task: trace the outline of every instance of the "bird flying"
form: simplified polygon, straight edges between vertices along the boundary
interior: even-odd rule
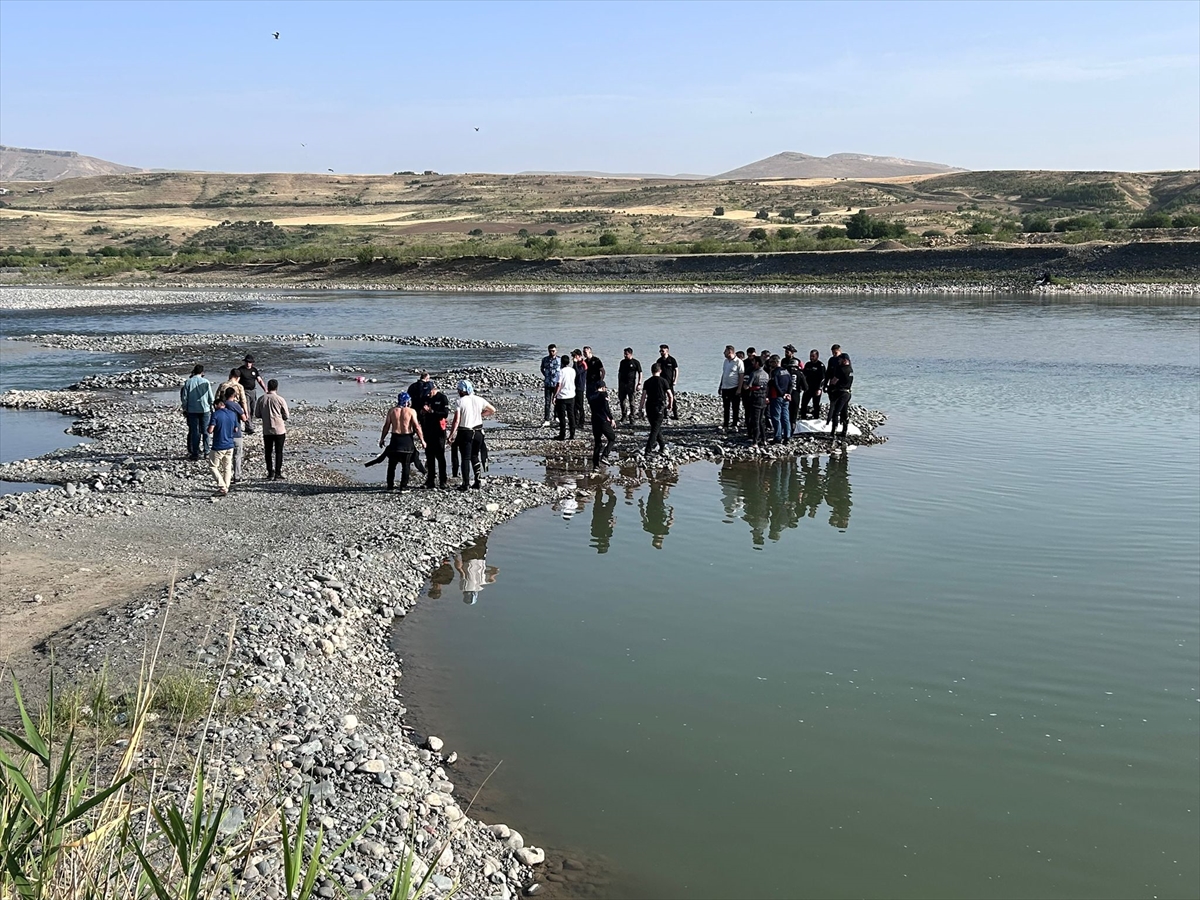
[[[280,32],[277,31],[272,33],[273,36],[275,40],[279,40],[280,38]]]
[[[331,173],[333,173],[335,169],[329,168],[326,170]]]
[[[480,128],[478,127],[474,127],[474,131],[477,132],[481,131],[480,130]]]

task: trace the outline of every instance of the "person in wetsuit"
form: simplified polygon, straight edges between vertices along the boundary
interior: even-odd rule
[[[842,426],[841,436],[843,440],[847,437],[849,418],[849,408],[854,375],[850,357],[842,352],[834,361],[832,372],[827,373],[830,408],[829,418],[831,425],[830,437],[833,438],[837,430],[839,418]]]
[[[424,447],[424,441],[420,424],[417,415],[411,407],[411,398],[407,392],[402,392],[398,395],[396,404],[386,415],[379,443],[382,449],[387,441],[387,448],[381,456],[388,460],[387,479],[387,490],[393,490],[395,486],[395,472],[398,465],[402,466],[400,488],[401,492],[407,491],[410,474],[410,465],[417,452],[416,440]],[[382,460],[378,458],[366,465],[372,465]]]
[[[447,485],[446,442],[446,429],[449,416],[449,400],[433,381],[427,381],[428,388],[419,408],[418,416],[426,446],[426,475],[424,487],[430,489],[434,488],[436,479],[437,488],[445,489]]]
[[[813,349],[803,369],[803,381],[804,387],[800,410],[801,419],[819,418],[821,405],[821,395],[826,373],[826,366],[820,359],[819,350]],[[811,402],[811,415],[809,412]]]

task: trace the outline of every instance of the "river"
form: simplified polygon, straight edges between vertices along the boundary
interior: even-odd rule
[[[323,291],[318,294],[261,293],[234,308],[5,315],[4,331],[357,332],[448,334],[568,348],[590,343],[612,369],[626,344],[648,365],[660,342],[670,343],[686,390],[714,390],[723,344],[821,349],[839,341],[856,361],[855,402],[889,412],[889,443],[836,457],[747,466],[691,465],[672,478],[633,490],[593,488],[579,508],[537,509],[500,528],[436,578],[433,593],[396,631],[412,715],[485,774],[502,759],[481,797],[487,817],[520,828],[534,841],[583,860],[603,895],[637,897],[1193,897],[1200,893],[1200,364],[1200,308],[1194,303],[1003,298],[584,295],[404,295]],[[76,379],[78,356],[27,350],[3,372],[4,386],[49,386]],[[446,355],[348,344],[317,356],[375,368],[384,380],[413,361]],[[492,352],[487,359],[534,371],[541,350]],[[129,362],[94,355],[89,365]]]

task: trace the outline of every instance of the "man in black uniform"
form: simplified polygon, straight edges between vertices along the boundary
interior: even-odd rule
[[[625,347],[623,353],[623,358],[619,364],[618,379],[618,387],[619,399],[623,423],[628,419],[629,424],[633,423],[637,406],[637,398],[642,382],[642,368],[640,362],[634,357],[633,348]]]
[[[424,484],[426,488],[434,488],[436,474],[437,486],[443,489],[447,488],[446,459],[446,421],[449,414],[449,401],[445,394],[439,391],[435,383],[429,380],[421,382],[429,387],[418,408],[418,417],[426,444],[426,478]]]
[[[840,353],[834,360],[827,375],[830,410],[829,414],[831,425],[830,437],[833,438],[836,434],[839,418],[842,424],[842,435],[843,441],[847,436],[849,418],[848,413],[853,382],[853,368],[848,354]]]
[[[784,347],[785,354],[781,362],[782,366],[792,375],[797,388],[790,396],[789,402],[789,423],[791,428],[795,429],[795,424],[798,420],[801,395],[799,386],[802,382],[802,374],[801,363],[796,354],[796,346],[789,344]]]
[[[577,349],[572,351],[571,358],[572,366],[575,372],[576,388],[573,413],[577,427],[582,427],[585,423],[585,411],[587,400],[587,368],[582,350]]]
[[[592,383],[593,390],[588,395],[587,400],[591,408],[594,445],[592,460],[592,472],[598,472],[601,459],[606,459],[616,439],[616,435],[605,381],[601,379]],[[604,443],[602,450],[602,438]]]
[[[256,408],[259,388],[266,392],[266,386],[259,371],[255,366],[253,356],[248,354],[244,358],[243,365],[237,370],[240,384],[245,392],[248,406],[252,410]],[[245,425],[245,434],[254,434],[253,417]]]
[[[799,416],[803,419],[819,418],[820,412],[822,388],[826,374],[826,368],[819,358],[819,351],[814,349],[810,351],[809,361],[805,363],[803,370],[803,378],[804,388]],[[812,405],[811,416],[808,412],[810,401]]]
[[[649,423],[649,433],[644,453],[649,454],[657,446],[660,452],[665,452],[666,445],[661,433],[663,421],[673,403],[673,393],[669,384],[662,374],[662,366],[660,361],[653,364],[651,377],[644,382],[642,395],[641,408]]]
[[[831,355],[828,360],[826,366],[825,380],[823,385],[828,395],[829,392],[829,379],[833,376],[835,363],[841,351],[840,344],[835,344],[831,346]]]
[[[660,358],[658,362],[662,370],[661,375],[666,381],[674,397],[676,391],[679,371],[678,363],[670,353],[668,345],[662,344],[660,348]],[[672,402],[672,417],[678,420],[678,402]]]

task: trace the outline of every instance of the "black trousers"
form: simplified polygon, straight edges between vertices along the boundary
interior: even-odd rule
[[[611,423],[606,419],[593,419],[592,427],[594,440],[592,463],[593,468],[597,468],[602,457],[607,457],[616,440],[616,433]],[[602,439],[604,444],[602,449]]]
[[[434,487],[436,477],[437,484],[444,487],[447,483],[446,442],[445,432],[439,428],[425,431],[426,444],[426,486]]]
[[[472,468],[474,466],[474,482],[478,484],[481,476],[480,461],[480,454],[483,441],[483,432],[481,427],[476,429],[466,430],[460,430],[456,436],[453,449],[457,456],[462,478],[462,484],[465,488],[470,485]]]
[[[555,414],[559,424],[559,440],[566,440],[568,427],[572,440],[575,436],[576,424],[574,406],[574,399],[555,400]]]
[[[264,432],[264,454],[268,478],[281,476],[282,470],[283,454],[286,434],[269,434]]]
[[[388,489],[393,489],[395,481],[395,473],[398,465],[402,467],[400,489],[405,490],[408,486],[410,475],[410,466],[417,453],[413,434],[393,434],[387,451],[388,459],[387,477],[386,481]]]
[[[752,443],[759,444],[765,443],[767,436],[767,423],[768,419],[767,412],[768,407],[766,403],[752,400],[749,406],[747,423],[748,435]]]
[[[544,414],[543,418],[545,422],[549,422],[552,417],[552,412],[555,402],[556,386],[544,386]]]
[[[829,420],[831,424],[831,433],[836,432],[840,418],[843,436],[846,436],[849,419],[848,410],[851,398],[851,391],[834,391],[829,393],[830,403]]]
[[[574,401],[574,412],[576,425],[582,427],[585,423],[585,415],[586,397],[582,394],[577,386],[577,392]]]
[[[721,389],[721,394],[723,405],[723,427],[736,429],[739,425],[741,398],[738,388]]]
[[[677,420],[679,417],[679,400],[677,387],[674,382],[671,383],[671,389],[674,399],[674,403],[672,404],[671,411],[672,418]]]
[[[793,431],[799,418],[799,409],[801,398],[800,390],[798,388],[791,396],[789,403],[789,419],[790,427]]]
[[[806,388],[803,392],[802,396],[800,414],[802,418],[818,418],[820,414],[821,400],[822,391],[820,387],[812,389]],[[810,403],[812,408],[811,414],[808,412]]]
[[[666,445],[662,435],[662,428],[666,413],[665,409],[654,410],[647,408],[646,413],[649,426],[649,433],[645,449],[647,454],[653,450],[657,444],[658,449],[665,450]]]

